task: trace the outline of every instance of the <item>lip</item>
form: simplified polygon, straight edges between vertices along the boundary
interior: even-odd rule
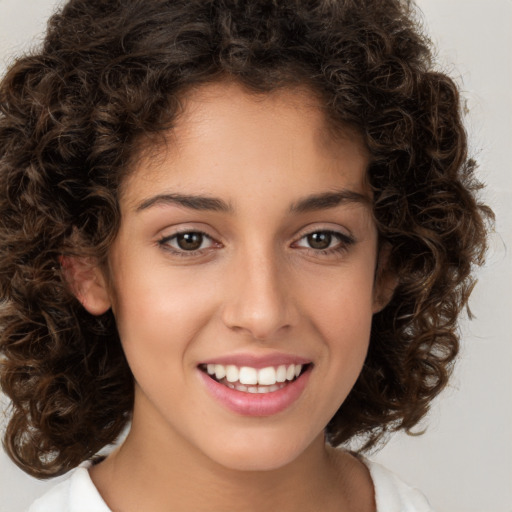
[[[307,384],[311,371],[312,365],[309,366],[298,378],[288,384],[283,388],[273,392],[258,394],[249,393],[232,389],[214,380],[203,371],[198,368],[196,368],[209,394],[224,407],[240,415],[258,417],[275,415],[287,409],[291,406],[299,399]],[[275,364],[261,361],[253,361],[253,363],[260,363],[264,365],[260,367],[271,366]],[[219,358],[214,361],[220,364],[239,364],[239,358],[236,358],[237,363],[221,363]],[[298,360],[295,357],[290,364]],[[221,360],[226,361],[225,357]],[[307,364],[305,363],[295,363],[298,364]],[[243,365],[250,366],[250,364]]]
[[[261,356],[250,354],[235,354],[223,356],[216,358],[212,358],[201,362],[198,366],[211,364],[234,365],[239,367],[246,366],[259,369],[271,366],[275,366],[295,364],[305,365],[311,363],[312,361],[299,356],[287,354],[268,354]]]

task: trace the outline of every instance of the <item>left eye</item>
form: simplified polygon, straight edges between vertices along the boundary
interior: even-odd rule
[[[182,251],[191,252],[211,247],[213,243],[212,239],[207,234],[200,232],[193,231],[187,232],[179,233],[161,240],[160,244],[165,244],[178,251]]]
[[[351,241],[348,236],[332,231],[317,231],[302,237],[296,244],[300,247],[304,247],[317,250],[325,250],[349,244]]]

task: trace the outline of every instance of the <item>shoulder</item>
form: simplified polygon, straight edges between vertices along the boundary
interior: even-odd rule
[[[40,498],[35,501],[28,510],[28,512],[111,512],[101,497],[89,476],[88,467],[91,465],[87,463],[72,471],[69,478],[58,484]]]
[[[370,473],[374,487],[377,512],[434,512],[424,495],[417,489],[410,486],[403,481],[395,474],[378,463],[363,459],[364,464],[366,465]]]

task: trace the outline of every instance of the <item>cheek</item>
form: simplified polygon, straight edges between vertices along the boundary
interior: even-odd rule
[[[153,266],[152,271],[144,274],[127,269],[117,276],[116,301],[114,311],[120,336],[129,360],[132,353],[142,353],[153,354],[157,360],[163,361],[162,355],[172,352],[174,356],[183,349],[209,319],[213,310],[212,291],[210,287],[200,286],[192,279],[183,278],[177,273],[172,274],[164,267]]]
[[[364,290],[361,288],[356,291],[344,283],[339,285],[338,289],[328,294],[317,295],[315,301],[315,294],[311,294],[311,316],[315,319],[318,325],[322,325],[324,330],[333,334],[340,331],[364,331],[368,330],[371,323],[372,315],[372,297],[371,290]]]
[[[341,272],[337,275],[331,275],[324,278],[318,276],[305,285],[308,292],[305,296],[307,301],[306,307],[317,327],[327,339],[335,339],[341,335],[348,341],[352,338],[349,333],[353,333],[353,340],[369,337],[373,313],[373,272],[367,271],[371,266],[362,268],[359,272],[357,268],[347,272]]]
[[[368,350],[373,314],[373,269],[371,265],[359,267],[352,267],[350,272],[342,272],[328,279],[321,279],[318,275],[316,280],[309,283],[306,308],[309,312],[309,318],[314,330],[323,343],[322,373],[330,384],[329,401],[334,408],[329,412],[334,413],[345,399],[360,374]]]

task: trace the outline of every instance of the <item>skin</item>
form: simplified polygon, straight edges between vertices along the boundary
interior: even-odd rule
[[[288,89],[261,96],[250,94],[234,83],[224,82],[199,87],[185,98],[183,114],[168,138],[168,146],[146,151],[122,186],[120,202],[122,225],[111,250],[108,273],[95,269],[75,273],[74,286],[83,305],[96,315],[112,307],[124,349],[136,382],[132,428],[124,444],[103,462],[91,469],[92,479],[112,511],[163,510],[226,511],[301,510],[374,511],[373,487],[365,466],[346,452],[329,448],[324,441],[323,429],[348,395],[361,370],[368,347],[372,314],[384,307],[390,286],[376,269],[378,257],[377,232],[371,213],[371,194],[365,180],[368,156],[358,137],[348,129],[333,139],[314,96],[306,90]],[[203,361],[240,353],[258,356],[279,353],[305,358],[313,363],[309,379],[300,397],[282,412],[265,417],[244,416],[227,409],[207,392],[197,366]],[[193,208],[156,198],[169,193],[216,198],[230,208],[226,211]],[[206,233],[199,250],[186,252],[173,236],[179,231]],[[335,204],[304,204],[304,198],[342,191],[350,197]],[[332,232],[327,252],[311,246],[309,234]],[[302,201],[304,209],[292,208]]]

